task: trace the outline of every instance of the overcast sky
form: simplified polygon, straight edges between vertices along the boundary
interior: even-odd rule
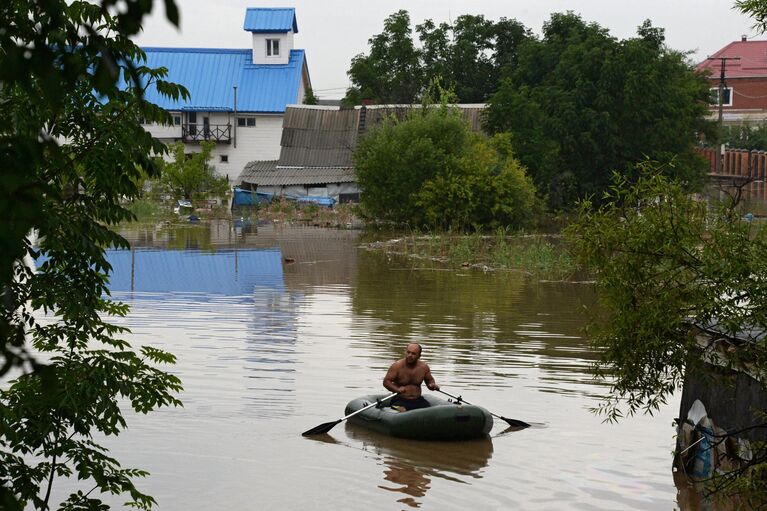
[[[648,17],[655,26],[666,29],[666,43],[674,49],[694,52],[691,57],[696,63],[744,34],[750,38],[765,39],[753,30],[753,21],[732,8],[734,0],[505,0],[417,0],[405,1],[383,0],[296,0],[291,2],[242,0],[176,0],[181,12],[181,26],[178,30],[166,21],[161,1],[155,0],[155,10],[145,23],[144,32],[135,41],[142,46],[223,48],[250,48],[250,34],[242,30],[246,7],[296,7],[298,30],[294,47],[305,49],[313,88],[320,98],[341,98],[349,84],[347,73],[352,56],[368,50],[367,39],[382,31],[384,18],[400,9],[408,9],[413,26],[431,18],[436,23],[453,20],[461,14],[483,14],[487,19],[515,18],[538,34],[552,12],[574,11],[587,21],[593,21],[608,29],[613,36],[623,39],[635,35],[637,27]]]

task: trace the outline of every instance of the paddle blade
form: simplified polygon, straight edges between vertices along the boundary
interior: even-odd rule
[[[525,428],[530,427],[530,424],[520,420],[506,418],[501,416],[500,418],[506,422],[510,426],[520,428]]]
[[[340,419],[338,420],[324,423],[302,433],[302,436],[310,436],[327,433],[336,425],[344,419]]]

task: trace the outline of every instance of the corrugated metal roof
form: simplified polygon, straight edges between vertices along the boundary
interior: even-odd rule
[[[359,111],[354,109],[342,110],[337,109],[288,107],[285,114],[281,143],[280,166],[333,166],[344,167],[352,165],[352,155],[357,139]]]
[[[711,56],[712,60],[706,59],[697,65],[697,70],[710,70],[712,78],[718,78],[721,70],[721,62],[717,57],[740,57],[740,60],[727,60],[725,70],[726,78],[761,77],[767,76],[767,41],[763,40],[755,41],[741,41],[732,42]]]
[[[287,168],[277,167],[275,161],[255,161],[247,164],[238,178],[237,182],[260,186],[283,186],[357,182],[353,169],[346,167],[291,167]]]
[[[184,85],[190,92],[191,98],[187,101],[176,101],[161,95],[153,87],[147,88],[147,99],[167,110],[207,111],[212,110],[232,111],[234,106],[234,86],[237,86],[237,112],[283,113],[287,105],[297,103],[304,62],[304,50],[297,49],[291,50],[288,64],[253,65],[252,60],[252,49],[142,48],[147,56],[146,65],[153,68],[164,67],[168,69],[166,80]]]
[[[379,125],[392,116],[402,120],[413,109],[421,106],[402,105],[377,105],[364,108],[340,109],[331,107],[303,106],[290,106],[286,108],[283,126],[279,166],[348,167],[353,166],[353,153],[359,136]],[[481,115],[486,105],[481,104],[456,105],[473,132],[481,132]]]
[[[247,8],[244,24],[244,30],[259,33],[284,33],[288,32],[292,29],[294,33],[298,32],[297,22],[294,8]]]

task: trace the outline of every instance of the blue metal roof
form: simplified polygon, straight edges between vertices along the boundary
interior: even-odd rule
[[[259,33],[288,33],[291,29],[294,33],[298,32],[297,22],[294,8],[247,8],[244,24],[244,30]]]
[[[232,111],[234,106],[234,94],[233,87],[237,85],[237,112],[285,113],[286,105],[300,102],[299,93],[304,62],[304,50],[297,49],[291,50],[288,64],[252,64],[252,49],[156,48],[142,48],[147,57],[146,66],[153,68],[164,67],[168,69],[166,80],[183,85],[188,89],[191,97],[188,101],[176,101],[161,95],[152,86],[147,89],[146,98],[164,109],[174,111]]]

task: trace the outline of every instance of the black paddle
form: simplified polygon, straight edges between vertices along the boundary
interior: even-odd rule
[[[509,426],[516,427],[525,428],[530,427],[530,424],[520,420],[512,419],[497,415],[491,412],[488,412],[493,416],[500,419],[504,420]],[[441,390],[437,390],[445,395],[454,399],[459,403],[462,402],[471,405],[468,401],[463,400],[461,397],[457,397],[450,394]]]
[[[309,436],[327,433],[329,431],[336,425],[345,420],[372,407],[376,406],[380,403],[389,399],[397,395],[397,393],[393,393],[348,415],[337,420],[321,424],[302,433],[302,436]]]

